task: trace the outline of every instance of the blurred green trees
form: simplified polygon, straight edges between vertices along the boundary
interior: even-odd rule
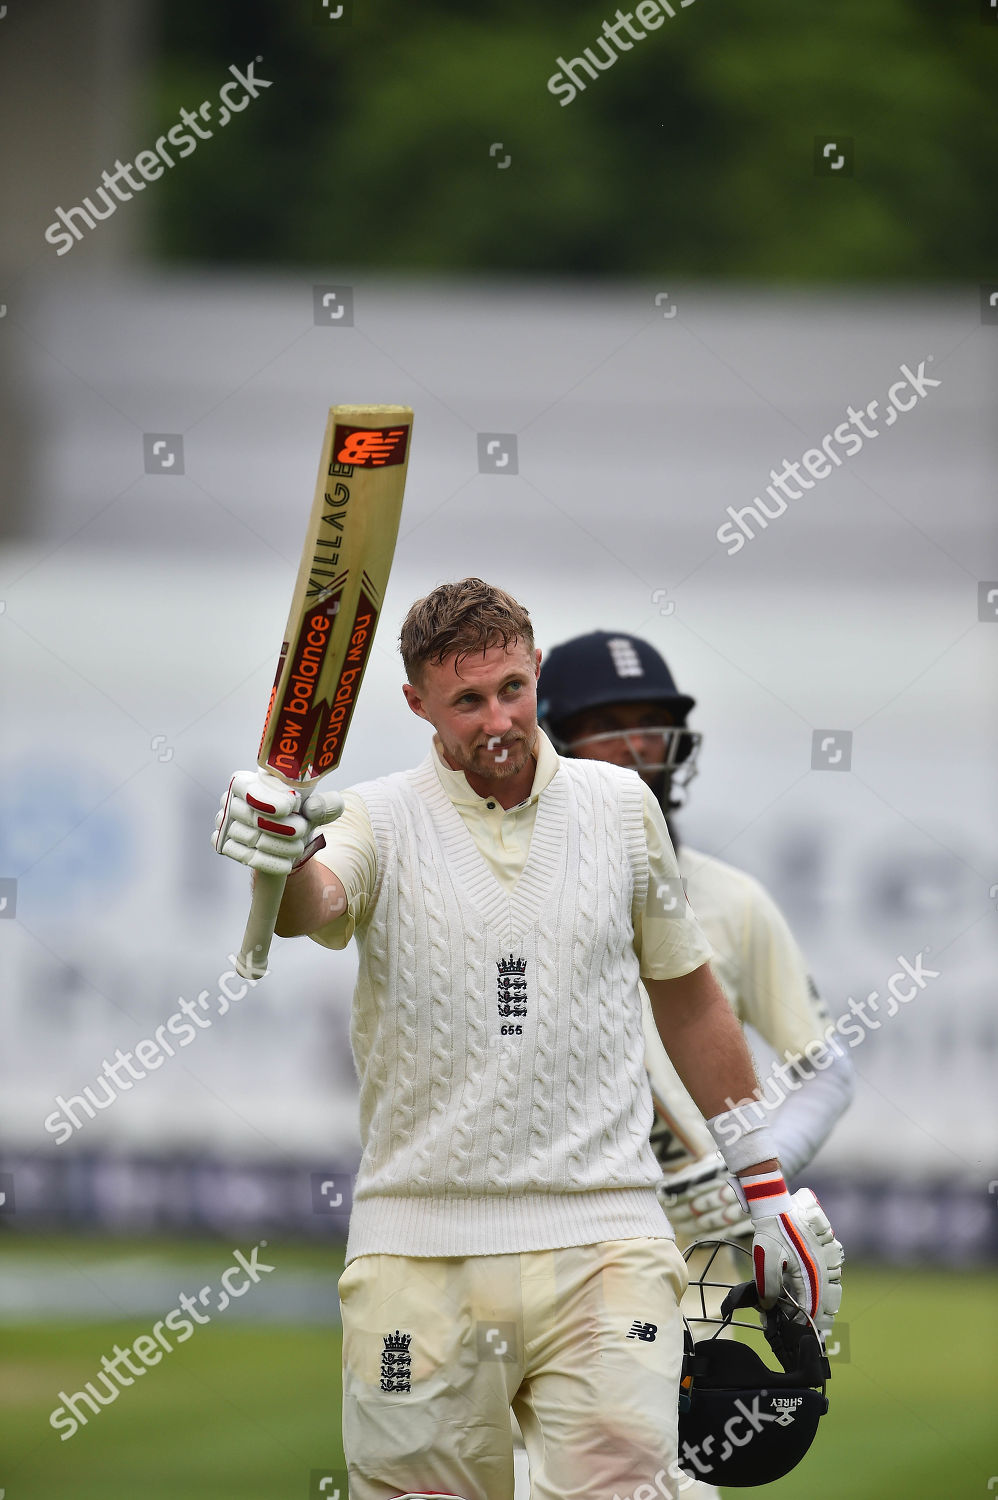
[[[608,0],[510,0],[478,8],[468,0],[345,0],[348,15],[332,21],[319,0],[173,0],[163,8],[147,128],[159,130],[181,108],[215,96],[231,63],[243,67],[254,57],[272,87],[163,179],[154,204],[157,249],[167,257],[208,261],[419,270],[742,277],[762,281],[997,279],[998,7],[973,0],[842,0],[825,8],[789,0],[694,0],[622,56],[565,107],[546,87],[560,57],[576,57],[615,15]],[[854,139],[853,175],[815,175],[815,138]]]

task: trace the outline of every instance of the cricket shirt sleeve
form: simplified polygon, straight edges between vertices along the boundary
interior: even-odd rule
[[[659,980],[681,977],[710,961],[713,952],[696,919],[685,892],[664,814],[648,786],[642,782],[644,794],[644,825],[649,874],[647,895],[643,908],[633,910],[634,945],[643,977]]]
[[[309,935],[315,942],[331,949],[342,949],[347,946],[358,924],[363,921],[375,889],[377,872],[377,852],[375,839],[367,809],[361,797],[347,790],[343,792],[344,812],[332,823],[324,826],[325,846],[313,857],[335,874],[345,889],[348,899],[347,912]]]
[[[782,913],[764,888],[751,877],[745,877],[745,905],[742,929],[743,955],[738,1011],[742,1019],[753,1027],[775,1052],[784,1056],[800,1054],[810,1042],[822,1039],[828,1024],[828,1013],[807,970],[806,962]]]

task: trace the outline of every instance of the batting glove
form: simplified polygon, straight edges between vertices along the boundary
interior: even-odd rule
[[[719,1152],[693,1162],[678,1171],[668,1174],[658,1189],[659,1198],[677,1235],[687,1241],[708,1237],[738,1237],[752,1234],[751,1220],[731,1183],[729,1170]]]
[[[794,1193],[792,1201],[801,1203],[801,1213],[818,1244],[823,1262],[826,1284],[822,1305],[814,1321],[823,1339],[830,1329],[841,1305],[842,1295],[842,1269],[845,1259],[843,1247],[835,1236],[829,1221],[812,1189],[803,1188]]]
[[[841,1269],[845,1256],[813,1191],[802,1188],[790,1196],[782,1175],[777,1171],[738,1178],[739,1191],[744,1195],[754,1230],[752,1250],[756,1285],[762,1307],[772,1307],[785,1287],[822,1333],[827,1332],[841,1303]]]
[[[257,771],[242,771],[235,774],[220,802],[220,810],[216,816],[212,843],[216,851],[262,873],[287,876],[325,845],[324,837],[316,829],[340,816],[345,807],[341,793],[314,791],[303,800],[302,795],[275,778]]]

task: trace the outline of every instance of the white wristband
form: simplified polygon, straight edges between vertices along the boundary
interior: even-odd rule
[[[781,1171],[770,1171],[759,1174],[748,1175],[738,1179],[736,1190],[748,1211],[754,1223],[761,1219],[791,1213],[794,1206]]]
[[[776,1156],[770,1128],[765,1122],[765,1110],[758,1103],[749,1103],[718,1114],[705,1122],[731,1173],[736,1173]]]

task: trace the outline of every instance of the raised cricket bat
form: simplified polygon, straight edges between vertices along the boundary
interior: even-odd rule
[[[400,523],[413,414],[409,407],[340,405],[329,409],[314,500],[258,755],[258,767],[307,795],[320,778],[339,765],[382,607]],[[235,968],[246,979],[263,978],[286,878],[256,872],[250,914]]]

